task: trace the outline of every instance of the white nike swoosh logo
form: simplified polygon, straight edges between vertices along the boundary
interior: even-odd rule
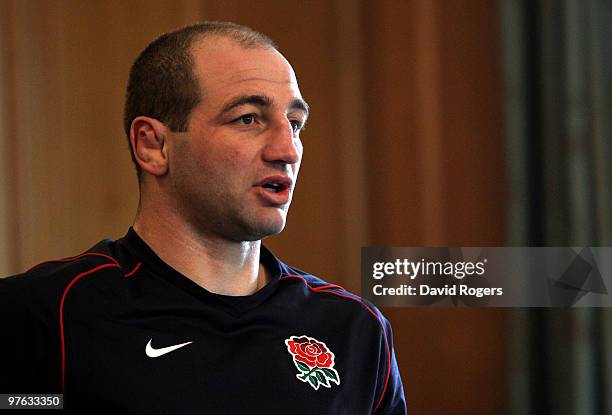
[[[166,354],[192,343],[191,341],[162,348],[156,349],[151,346],[152,339],[150,339],[146,346],[145,352],[147,356],[152,358],[159,357]]]

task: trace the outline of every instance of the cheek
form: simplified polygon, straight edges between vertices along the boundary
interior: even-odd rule
[[[226,155],[225,160],[228,165],[233,164],[239,164],[244,162],[245,158],[245,157],[240,150],[236,149],[232,149],[231,151],[227,152],[226,151]]]
[[[249,174],[257,164],[257,149],[244,143],[237,142],[230,137],[224,136],[214,136],[213,139],[194,141],[187,143],[178,149],[176,163],[180,163],[179,169],[182,170],[182,176],[187,175],[186,180],[196,184],[214,188],[220,187],[226,190],[233,188],[241,188],[253,179]]]
[[[294,174],[296,180],[300,169],[301,163],[301,161],[297,163],[293,165],[292,165],[291,169],[292,167]]]
[[[194,149],[193,154],[187,156],[193,157],[199,170],[208,172],[208,174],[217,175],[225,175],[234,170],[241,165],[241,158],[242,156],[240,150],[210,147]],[[245,168],[243,164],[241,168]]]
[[[212,148],[201,152],[197,156],[197,164],[191,173],[196,179],[196,181],[214,193],[222,192],[225,196],[242,194],[246,188],[250,186],[254,180],[252,172],[253,164],[252,160],[245,152],[231,148]]]
[[[299,162],[295,164],[296,168],[296,173],[298,169],[299,170],[302,160],[303,162],[304,151],[303,146],[301,140],[299,140],[297,145],[297,149],[299,156]]]

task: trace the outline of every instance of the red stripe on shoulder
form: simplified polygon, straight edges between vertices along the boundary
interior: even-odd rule
[[[136,266],[135,266],[133,270],[124,275],[124,277],[130,277],[134,275],[138,270],[141,266],[142,264],[141,260],[140,262],[138,262]]]
[[[333,284],[316,287],[312,287],[304,277],[297,275],[286,275],[280,278],[283,279],[296,278],[302,280],[311,291],[319,293],[328,293],[360,303],[380,324],[383,332],[387,354],[387,372],[385,378],[385,382],[379,398],[376,403],[374,411],[375,413],[380,406],[385,395],[390,376],[391,368],[391,354],[385,326],[379,315],[373,311],[371,307],[361,299],[359,297],[355,297],[335,291],[332,291],[331,288],[339,288],[348,293],[348,292],[341,287]]]
[[[25,272],[30,272],[38,267],[48,263],[66,263],[74,261],[86,256],[96,256],[105,258],[111,260],[115,265],[120,265],[116,259],[108,255],[100,253],[93,253],[87,252],[76,256],[63,259],[52,260],[44,261],[30,268]]]
[[[69,291],[77,281],[86,276],[105,268],[122,268],[116,261],[113,263],[108,263],[100,265],[76,275],[65,288],[62,295],[60,303],[59,312],[60,335],[61,347],[61,373],[62,377],[61,382],[62,393],[64,392],[65,380],[66,353],[64,333],[63,313],[64,305],[66,299]]]
[[[312,287],[304,277],[299,275],[294,275],[288,274],[281,277],[281,279],[285,279],[294,278],[302,280],[309,288],[315,291],[326,289],[337,288],[346,291],[344,288],[338,285],[334,284],[329,284],[316,287]]]
[[[363,301],[359,297],[354,297],[334,291],[320,290],[316,292],[323,292],[328,293],[345,298],[355,301],[359,303],[367,309],[376,319],[380,324],[383,331],[387,355],[387,372],[385,378],[385,382],[380,396],[375,406],[374,412],[377,411],[385,395],[389,380],[390,376],[391,366],[391,354],[389,344],[385,327],[383,322],[379,316]]]
[[[335,284],[331,284],[327,285],[315,287],[312,289],[316,291],[327,289],[340,289],[344,291],[347,291],[343,287]]]

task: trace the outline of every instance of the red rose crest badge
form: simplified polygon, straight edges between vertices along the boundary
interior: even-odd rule
[[[334,355],[323,342],[317,340],[306,336],[293,336],[285,341],[289,352],[292,356],[295,365],[300,372],[296,376],[300,381],[310,384],[316,391],[322,385],[330,389],[332,382],[340,386],[340,379],[337,371],[333,368],[334,364]]]

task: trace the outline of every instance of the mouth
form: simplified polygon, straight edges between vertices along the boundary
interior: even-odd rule
[[[276,175],[267,177],[255,184],[254,187],[259,188],[259,192],[264,201],[268,204],[276,206],[285,204],[289,202],[293,185],[293,181],[287,176]]]
[[[286,186],[280,183],[270,182],[272,183],[266,183],[261,186],[263,188],[268,191],[273,193],[277,193],[281,192],[287,188]]]
[[[255,186],[259,186],[265,190],[271,193],[281,193],[290,190],[292,186],[292,180],[285,176],[270,176],[255,184]]]

